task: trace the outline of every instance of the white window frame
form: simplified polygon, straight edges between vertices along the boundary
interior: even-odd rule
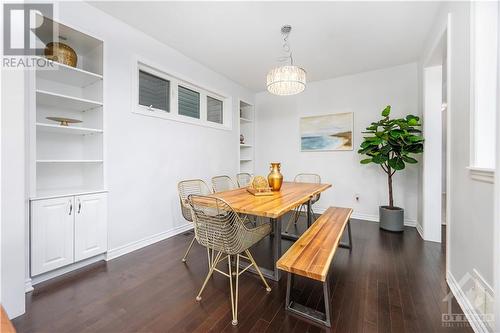
[[[477,135],[481,135],[481,130],[477,129],[477,117],[479,116],[477,112],[476,77],[476,37],[475,39],[476,31],[475,23],[476,21],[475,12],[476,14],[476,2],[471,2],[470,7],[470,153],[468,170],[471,178],[478,181],[493,183],[495,170],[494,168],[486,167],[478,162],[477,156],[478,152],[478,147]],[[500,21],[497,16],[497,26],[500,26]],[[497,99],[496,104],[500,103]],[[494,140],[492,142],[494,145]]]
[[[132,87],[133,94],[132,111],[135,114],[163,119],[170,120],[206,127],[225,130],[232,130],[232,98],[227,94],[218,92],[214,89],[208,89],[193,83],[194,81],[180,75],[142,58],[136,57],[133,64]],[[139,104],[139,70],[141,70],[169,81],[170,83],[169,108],[169,112],[162,110],[145,106]],[[178,87],[179,85],[197,92],[200,94],[200,119],[178,114]],[[207,120],[207,96],[223,101],[223,123],[221,124]]]

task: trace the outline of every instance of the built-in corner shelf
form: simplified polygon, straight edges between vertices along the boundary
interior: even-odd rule
[[[239,127],[240,135],[242,135],[245,143],[239,145],[239,171],[254,174],[254,152],[253,143],[255,142],[254,133],[254,125],[255,113],[254,106],[246,102],[239,100]]]
[[[56,62],[43,58],[43,61],[47,61],[47,66],[41,69],[37,73],[37,77],[46,80],[54,81],[60,83],[78,87],[85,87],[93,84],[102,80],[103,76],[95,73]]]
[[[84,135],[95,134],[100,134],[104,131],[99,129],[88,128],[73,126],[64,126],[53,124],[40,123],[36,123],[37,131],[50,132],[64,134]]]
[[[250,119],[245,118],[241,117],[240,118],[240,122],[245,123],[251,123],[254,122]]]
[[[95,109],[103,106],[103,103],[97,101],[64,95],[47,91],[36,89],[36,101],[38,105],[41,105],[76,111],[85,111]]]

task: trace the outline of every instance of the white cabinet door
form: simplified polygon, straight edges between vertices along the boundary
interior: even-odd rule
[[[107,251],[107,196],[105,193],[95,194],[75,196],[75,261],[81,260],[103,253]]]
[[[73,197],[65,197],[59,198],[33,201],[31,207],[31,275],[36,275],[70,264],[74,262],[74,220],[75,206]]]

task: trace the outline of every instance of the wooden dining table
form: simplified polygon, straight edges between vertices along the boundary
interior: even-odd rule
[[[275,281],[279,281],[281,275],[279,270],[277,269],[276,264],[281,255],[281,238],[294,241],[298,239],[297,235],[281,234],[282,224],[281,220],[282,216],[303,204],[307,204],[307,228],[312,224],[311,200],[315,195],[319,194],[332,186],[331,184],[325,184],[293,182],[284,182],[280,190],[268,196],[255,196],[250,193],[245,188],[241,188],[217,193],[210,195],[223,200],[233,208],[237,213],[262,217],[269,218],[273,231],[271,235],[273,270],[262,267],[259,267],[265,276]]]

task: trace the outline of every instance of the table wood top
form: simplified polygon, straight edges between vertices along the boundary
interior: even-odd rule
[[[298,206],[308,201],[311,197],[324,191],[332,186],[331,184],[299,183],[300,182],[284,182],[280,190],[272,195],[258,197],[251,194],[245,188],[241,188],[217,193],[210,195],[222,199],[228,203],[235,211],[239,213],[272,218],[277,218]]]
[[[327,277],[330,265],[346,226],[351,216],[352,212],[352,208],[346,208],[330,207],[316,220],[276,263],[277,267],[282,270],[324,282]]]

